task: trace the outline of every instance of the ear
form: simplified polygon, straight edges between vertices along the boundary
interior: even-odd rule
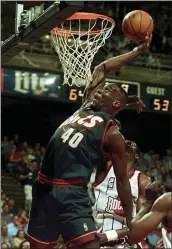
[[[122,103],[118,100],[115,100],[112,104],[113,107],[115,108],[120,106],[121,104]]]

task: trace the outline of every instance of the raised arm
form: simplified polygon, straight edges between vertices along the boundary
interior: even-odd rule
[[[140,55],[146,50],[149,48],[151,39],[151,36],[145,38],[145,42],[139,46],[137,47],[132,51],[116,57],[113,57],[103,62],[97,66],[95,68],[92,76],[92,80],[86,87],[84,93],[83,100],[83,104],[85,105],[89,102],[91,101],[92,97],[97,90],[104,87],[105,83],[105,81],[104,80],[106,75],[112,71],[116,71],[117,70],[122,66],[135,59]]]
[[[134,219],[132,221],[130,234],[129,232],[129,240],[130,244],[135,244],[144,239],[146,236],[154,231],[162,221],[170,210],[171,206],[171,204],[167,197],[167,194],[163,195],[157,199],[153,205],[149,202],[144,202],[141,209]]]
[[[132,218],[132,213],[133,207],[132,200],[131,189],[129,181],[127,174],[127,166],[125,152],[125,147],[126,145],[125,140],[119,131],[117,127],[113,126],[107,131],[105,139],[105,145],[110,156],[113,164],[114,172],[116,176],[117,188],[118,192],[124,211],[127,221],[128,226],[130,225]]]

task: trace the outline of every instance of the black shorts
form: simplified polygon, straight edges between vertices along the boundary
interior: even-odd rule
[[[85,243],[90,242],[95,240],[96,229],[92,215],[92,210],[89,199],[86,186],[54,187],[40,183],[38,180],[34,184],[32,193],[33,197],[28,228],[28,233],[26,234],[26,238],[31,244],[35,248],[53,248],[53,246],[57,245],[57,239],[61,234],[67,247],[73,247],[78,246]]]

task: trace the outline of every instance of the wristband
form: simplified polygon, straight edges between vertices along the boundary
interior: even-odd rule
[[[117,230],[112,230],[104,232],[106,235],[108,242],[110,241],[114,241],[118,239],[118,235],[116,231]]]

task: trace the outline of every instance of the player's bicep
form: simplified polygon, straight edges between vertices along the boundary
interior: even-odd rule
[[[118,179],[118,180],[122,180],[122,178],[127,176],[126,158],[125,153],[126,143],[125,145],[125,140],[121,134],[116,127],[111,127],[107,134],[108,144],[108,152],[111,158],[114,168],[114,172]]]
[[[148,214],[144,215],[140,220],[135,221],[135,219],[133,219],[131,227],[130,240],[131,242],[132,240],[132,244],[137,243],[146,237],[147,237],[147,235],[153,232],[157,227],[163,218],[164,217],[164,213],[152,211],[152,209]]]
[[[130,240],[133,243],[137,243],[143,239],[149,234],[153,232],[158,226],[161,222],[165,216],[167,212],[166,207],[164,207],[163,201],[163,197],[159,199],[153,204],[152,208],[149,213],[145,214],[144,216],[140,215],[142,214],[142,208],[136,216],[132,221],[131,227]],[[141,218],[138,217],[142,216],[141,217]]]

